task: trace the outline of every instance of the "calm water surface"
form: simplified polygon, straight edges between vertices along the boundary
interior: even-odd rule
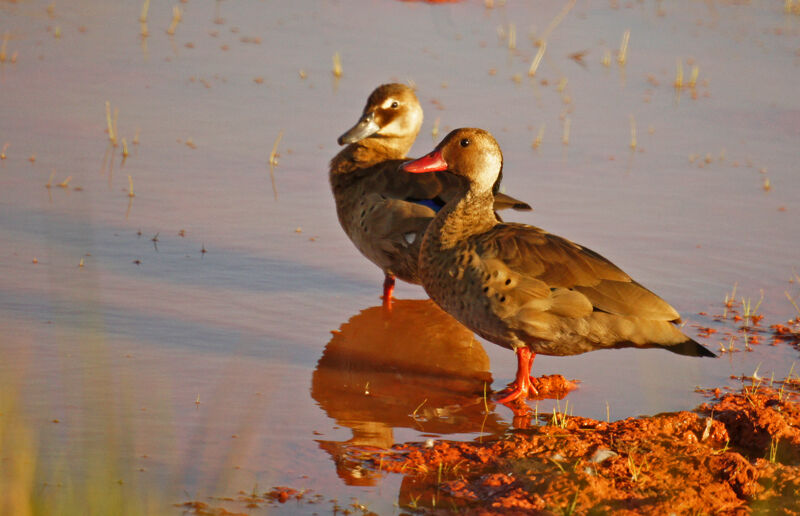
[[[183,15],[173,37],[167,36],[173,5],[153,2],[148,13],[149,38],[140,37],[140,2],[67,2],[0,2],[0,34],[7,34],[5,63],[0,64],[0,145],[9,144],[0,163],[0,380],[16,424],[34,434],[41,480],[57,496],[80,478],[169,510],[169,504],[279,485],[307,488],[344,503],[355,497],[380,514],[393,514],[401,479],[357,469],[348,456],[360,447],[431,438],[471,439],[503,432],[513,424],[510,410],[490,404],[488,415],[479,396],[485,384],[497,390],[514,378],[513,354],[476,338],[430,304],[420,286],[398,285],[399,304],[391,317],[378,308],[382,274],[358,254],[338,226],[327,180],[327,162],[338,150],[335,138],[354,123],[370,90],[384,81],[414,81],[427,117],[411,155],[425,154],[451,127],[480,126],[494,132],[505,153],[505,190],[533,204],[536,211],[506,217],[546,228],[600,252],[674,305],[687,318],[686,332],[694,337],[697,325],[733,329],[698,313],[721,314],[726,292],[757,301],[769,324],[797,315],[783,293],[800,294],[790,279],[800,268],[798,146],[800,139],[800,17],[784,13],[782,4],[579,2],[551,32],[536,78],[527,77],[535,45],[563,6],[515,2],[489,10],[479,1],[437,6],[399,2],[180,2]],[[701,402],[695,386],[737,385],[730,375],[785,376],[798,355],[791,347],[762,344],[753,350],[700,361],[653,350],[604,351],[569,358],[537,357],[535,374],[559,373],[582,382],[567,398],[574,415],[615,418],[692,408]],[[130,153],[109,146],[104,103],[108,101]],[[676,60],[681,60],[686,82],[697,65],[697,86],[675,94]],[[280,133],[276,199],[272,190],[267,159]],[[627,28],[631,39],[625,67],[616,64],[616,52]],[[333,53],[340,53],[344,75],[331,74]],[[637,128],[637,148],[630,150],[632,118]],[[714,350],[724,338],[713,336],[702,341]],[[538,409],[552,412],[553,401],[541,401]],[[531,146],[543,126],[541,146]],[[569,122],[569,145],[561,143]]]

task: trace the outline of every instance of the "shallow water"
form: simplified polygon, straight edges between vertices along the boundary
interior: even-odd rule
[[[64,482],[76,472],[104,471],[126,497],[140,496],[160,484],[160,505],[278,485],[308,488],[343,501],[355,496],[383,515],[393,511],[400,479],[349,470],[345,455],[356,444],[387,444],[443,436],[461,440],[501,432],[513,423],[509,409],[490,405],[488,417],[478,400],[484,383],[497,390],[514,378],[514,355],[473,337],[427,303],[421,287],[397,285],[402,303],[388,321],[377,307],[382,274],[358,254],[338,226],[327,182],[327,161],[337,152],[336,137],[355,122],[368,93],[381,82],[414,80],[427,117],[411,155],[423,155],[451,128],[476,125],[492,131],[505,151],[504,188],[536,209],[505,218],[546,228],[600,252],[674,305],[687,321],[686,332],[695,337],[695,325],[724,327],[699,313],[722,314],[724,297],[737,283],[737,298],[765,299],[759,310],[770,324],[797,315],[783,294],[800,295],[798,285],[787,282],[799,268],[797,144],[800,139],[800,17],[784,13],[782,4],[579,2],[552,32],[536,78],[527,77],[536,39],[562,6],[518,3],[487,10],[480,1],[443,5],[397,2],[252,2],[180,3],[184,15],[172,38],[167,35],[172,5],[150,5],[147,39],[140,38],[139,4],[87,1],[70,4],[0,2],[0,34],[8,34],[6,63],[0,64],[0,146],[8,142],[0,168],[0,311],[3,391],[18,393],[16,413],[39,437],[38,459],[50,484]],[[785,375],[799,355],[789,347],[762,345],[715,360],[687,358],[656,350],[602,351],[571,358],[538,357],[533,371],[582,381],[567,399],[573,414],[612,419],[695,407],[702,400],[693,388],[732,384],[731,374]],[[119,110],[118,131],[131,153],[109,147],[104,102]],[[689,79],[693,61],[699,68],[697,87],[676,93],[673,84],[677,58]],[[276,201],[271,185],[268,157],[280,132]],[[625,29],[631,30],[628,62],[621,68],[613,57]],[[344,74],[338,80],[331,74],[333,52],[340,52]],[[637,127],[637,149],[630,151],[630,116]],[[513,22],[517,49],[508,49],[508,31]],[[561,143],[566,116],[570,119],[569,145]],[[543,125],[546,131],[538,150],[531,145]],[[716,351],[722,337],[701,340]],[[551,413],[554,402],[541,401],[538,410]],[[600,64],[605,50],[612,51],[611,66]],[[586,51],[582,65],[568,55]]]

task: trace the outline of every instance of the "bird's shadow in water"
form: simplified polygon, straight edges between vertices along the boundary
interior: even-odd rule
[[[391,312],[380,306],[367,308],[352,317],[335,332],[326,346],[312,377],[311,396],[337,424],[352,429],[353,437],[345,441],[317,440],[319,446],[330,454],[336,465],[337,473],[347,485],[374,485],[380,477],[380,471],[366,471],[353,456],[366,449],[387,449],[394,445],[394,428],[412,428],[425,435],[462,434],[499,435],[508,427],[494,411],[490,388],[492,381],[489,358],[472,333],[429,300],[395,300]]]

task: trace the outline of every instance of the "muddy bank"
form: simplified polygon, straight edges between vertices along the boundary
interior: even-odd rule
[[[704,513],[748,511],[759,509],[781,510],[786,514],[800,514],[800,501],[795,494],[800,490],[800,413],[797,378],[770,387],[756,384],[744,385],[740,392],[721,394],[695,410],[608,422],[556,414],[544,425],[516,431],[501,439],[483,443],[438,442],[430,446],[420,443],[395,446],[393,460],[371,461],[371,466],[405,475],[400,495],[400,505],[426,513],[457,509],[471,514],[514,513],[522,511],[584,513]]]
[[[612,422],[573,415],[568,401],[558,402],[556,411],[545,415],[524,402],[511,407],[515,414],[513,428],[503,430],[492,422],[492,432],[470,442],[430,439],[426,441],[391,444],[391,437],[381,444],[373,439],[355,439],[336,443],[337,472],[348,486],[356,480],[372,485],[395,475],[402,476],[396,503],[403,511],[422,514],[562,514],[752,513],[800,514],[800,398],[800,377],[793,367],[786,378],[778,381],[758,375],[731,377],[737,387],[727,386],[696,390],[709,399],[693,410],[629,418]],[[324,496],[304,485],[274,487],[267,491],[240,491],[236,496],[190,502],[180,506],[189,513],[201,515],[249,513],[259,509],[309,513],[373,514],[371,508],[355,500],[345,501]],[[797,345],[800,318],[764,327],[753,317],[738,321],[731,333],[741,330],[762,337],[751,345],[765,343]],[[558,374],[534,378],[541,398],[563,398],[578,385]],[[334,336],[321,363],[341,354],[339,342],[350,340]],[[428,318],[447,326],[447,318],[437,319],[424,302],[409,303],[409,309],[425,310]],[[381,386],[377,378],[348,378],[347,384]],[[346,427],[352,416],[332,406],[327,409],[340,415]],[[489,408],[482,404],[469,404],[471,412]],[[430,396],[436,391],[427,384],[419,384]],[[374,311],[366,310],[359,318],[371,317]],[[484,421],[493,421],[491,412],[485,412]],[[483,367],[477,367],[475,374],[484,374]],[[397,392],[392,400],[403,398]],[[413,410],[407,404],[402,412]],[[433,356],[428,363],[439,363]]]
[[[513,430],[502,437],[482,442],[429,441],[394,445],[390,450],[362,450],[360,467],[377,475],[398,474],[403,476],[397,504],[406,511],[424,514],[564,514],[749,513],[800,514],[800,406],[800,379],[792,377],[779,382],[766,382],[753,378],[742,378],[742,388],[738,392],[707,391],[710,400],[693,410],[608,422],[556,413],[531,419],[529,428]],[[241,492],[237,498],[217,499],[217,505],[227,502],[249,510],[294,503],[312,510],[370,514],[369,507],[343,504],[325,499],[309,489],[278,487],[262,494]],[[230,514],[213,503],[193,502],[182,507],[193,514]]]

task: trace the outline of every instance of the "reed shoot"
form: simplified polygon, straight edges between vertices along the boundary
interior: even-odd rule
[[[741,300],[743,312],[743,316],[746,322],[749,318],[752,322],[753,317],[757,315],[757,311],[762,303],[764,299],[764,292],[762,289],[760,292],[761,297],[754,307],[752,306],[752,302],[750,298],[746,300],[742,296]]]
[[[610,67],[611,61],[611,51],[607,48],[604,52],[601,62],[603,66],[608,67]]]
[[[332,71],[334,76],[338,78],[342,76],[342,71],[341,60],[339,52],[335,52],[333,56],[333,67]]]
[[[542,42],[548,39],[553,30],[559,25],[575,5],[577,0],[570,0],[554,18],[550,22],[542,34],[540,39]]]
[[[538,132],[532,144],[533,149],[538,149],[542,142],[545,130],[546,125],[543,123]]]
[[[726,294],[724,302],[726,309],[728,309],[732,307],[735,300],[737,287],[738,287],[738,282],[735,282],[731,293],[730,294]],[[727,311],[726,310],[725,315],[727,315]]]
[[[674,82],[674,86],[677,90],[683,87],[683,70],[682,63],[679,58],[677,61],[676,73],[676,77]]]
[[[132,177],[129,173],[128,177],[129,185],[129,189],[128,196],[131,198],[135,197],[133,186],[133,182]]]
[[[635,119],[633,113],[630,116],[630,128],[631,132],[630,149],[635,150],[637,146],[637,135],[636,124]]]
[[[150,0],[145,0],[143,4],[139,20],[142,24],[146,23]]]
[[[786,296],[789,301],[793,306],[798,313],[799,316],[800,314],[800,306],[798,306],[797,302],[792,298],[788,291],[784,291]]]
[[[118,123],[118,116],[119,112],[118,108],[114,108],[113,125],[113,132],[115,136],[114,144],[115,148],[117,146],[117,142],[118,130],[117,121]]]
[[[619,53],[618,51],[617,61],[620,66],[625,66],[627,61],[629,40],[630,38],[630,28],[624,32],[621,43]]]
[[[773,436],[770,442],[769,453],[769,461],[774,464],[776,461],[778,451],[779,443],[777,436]]]
[[[167,30],[167,34],[174,35],[178,24],[182,18],[182,14],[181,9],[177,6],[173,6],[173,17],[170,25]]]
[[[646,457],[644,457],[639,465],[637,466],[633,457],[631,453],[628,456],[628,466],[631,477],[634,482],[638,482],[639,477],[643,468],[646,464]]]
[[[109,135],[109,139],[112,145],[117,146],[116,138],[112,121],[111,114],[110,102],[106,101],[105,105],[106,113],[107,127],[107,131]]]
[[[541,62],[545,52],[546,48],[546,41],[542,41],[536,54],[532,62],[528,72],[528,75],[532,77],[536,75],[537,70]]]
[[[270,177],[275,200],[277,200],[278,196],[274,172],[274,168],[278,163],[278,154],[277,150],[283,134],[283,130],[281,130],[273,145],[272,151],[269,156],[269,165]]]
[[[571,119],[567,116],[564,121],[564,128],[562,136],[562,144],[564,145],[568,145],[569,143],[570,131]]]
[[[692,67],[691,76],[690,74],[689,84],[688,84],[690,88],[695,88],[698,76],[699,76],[699,68],[696,64]]]
[[[411,416],[412,418],[416,420],[417,414],[417,413],[422,406],[427,402],[427,398],[426,398],[416,407]]]
[[[281,130],[278,136],[275,141],[271,152],[269,156],[269,163],[274,166],[278,164],[278,159],[277,159],[279,155],[277,151],[278,146],[282,138],[283,130]]]
[[[2,44],[0,46],[0,63],[2,63],[6,61],[7,56],[6,51],[7,53],[7,43],[10,37],[10,33],[5,31]]]

